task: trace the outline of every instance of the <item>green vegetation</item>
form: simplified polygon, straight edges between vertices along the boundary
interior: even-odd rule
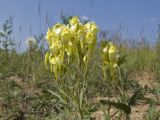
[[[0,105],[0,119],[9,120],[92,120],[97,119],[104,120],[102,119],[110,120],[115,119],[120,120],[125,119],[129,120],[131,118],[135,108],[137,108],[141,100],[143,104],[148,105],[142,119],[151,120],[156,120],[160,119],[160,110],[155,106],[159,106],[160,102],[160,80],[159,76],[160,72],[160,38],[158,32],[157,42],[156,46],[151,48],[149,44],[142,40],[140,45],[138,42],[136,46],[125,42],[123,40],[117,43],[118,40],[114,38],[109,39],[101,37],[101,38],[96,45],[94,40],[89,42],[93,44],[83,44],[84,49],[80,49],[80,46],[76,47],[74,46],[70,49],[66,48],[67,54],[64,54],[64,60],[62,66],[59,66],[59,62],[61,59],[57,63],[52,61],[54,65],[49,63],[49,58],[46,59],[48,69],[46,69],[45,60],[45,55],[47,50],[45,37],[43,34],[33,37],[27,39],[28,46],[26,51],[19,53],[15,47],[15,42],[12,38],[12,22],[8,19],[4,24],[1,32],[0,33]],[[144,72],[149,76],[153,74],[153,79],[149,79],[150,81],[143,79],[139,82],[135,77],[140,74],[140,78]],[[69,24],[69,21],[73,16],[67,17],[63,16],[62,21],[65,25]],[[61,48],[57,53],[57,56],[63,52]],[[87,24],[88,21],[83,21],[83,25]],[[62,34],[66,37],[71,37],[67,34]],[[47,54],[52,54],[53,50],[52,50]],[[55,63],[58,64],[57,68],[55,68]],[[49,47],[51,48],[52,44],[50,43]],[[100,111],[102,115],[98,115]],[[97,29],[94,24],[94,29]],[[160,29],[158,29],[159,33]]]

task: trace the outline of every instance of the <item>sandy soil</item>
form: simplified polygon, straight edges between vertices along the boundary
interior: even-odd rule
[[[145,99],[146,100],[138,100],[137,98],[136,105],[132,106],[131,107],[131,112],[130,116],[131,120],[144,120],[148,110],[150,107],[149,102],[147,100],[151,99],[149,98],[156,99],[157,101],[157,96],[151,93],[148,93],[144,95]],[[145,87],[149,87],[147,88],[153,89],[153,87],[155,87],[160,86],[160,84],[157,83],[155,79],[155,77],[153,73],[145,72],[137,72],[139,73],[132,74],[130,77],[130,79],[137,81],[139,85],[140,85],[144,88]],[[91,115],[95,120],[105,120],[104,115],[104,111],[100,110],[99,110],[95,112]],[[159,113],[160,111],[160,104],[159,102],[156,106],[156,109]],[[111,114],[115,112],[117,110],[114,108],[111,109]],[[100,98],[96,98],[97,100],[104,99],[108,99],[106,98],[102,98],[98,97]],[[126,93],[129,95],[133,95],[133,93]],[[113,100],[117,98],[112,98]],[[160,120],[160,116],[159,115],[159,120]],[[115,119],[113,118],[113,120],[117,120]],[[159,97],[160,99],[160,96],[158,96]],[[125,120],[125,118],[123,119]]]

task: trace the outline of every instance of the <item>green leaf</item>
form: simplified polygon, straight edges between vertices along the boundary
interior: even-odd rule
[[[65,100],[66,99],[62,99],[64,98],[62,97],[55,92],[50,90],[47,90],[47,91],[60,100],[61,103],[66,104],[67,104]]]
[[[127,114],[127,115],[131,113],[131,107],[130,106],[123,103],[117,103],[113,101],[105,100],[100,100],[100,103],[105,104],[111,105],[112,106],[116,108],[121,110]]]
[[[118,64],[119,66],[125,62],[126,62],[126,59],[127,55],[125,55],[121,57],[118,59]]]
[[[138,95],[138,93],[140,93],[142,88],[139,88],[131,97],[128,101],[128,105],[135,105],[136,103],[136,99]]]

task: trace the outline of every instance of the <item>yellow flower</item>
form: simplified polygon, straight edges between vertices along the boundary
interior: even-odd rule
[[[51,72],[54,72],[56,79],[58,75],[58,74],[62,72],[63,67],[64,55],[63,51],[61,51],[59,55],[50,54],[49,56],[49,60]]]
[[[62,64],[62,61],[59,56],[55,56],[50,59],[50,63],[53,65],[58,65]]]
[[[95,34],[94,34],[91,32],[87,32],[86,37],[86,42],[89,44],[95,44],[96,42],[96,38]]]
[[[56,66],[60,67],[63,63],[64,58],[64,54],[62,52],[58,55],[56,56],[52,55],[54,56],[50,56],[49,60],[50,64]]]
[[[79,40],[81,40],[85,39],[86,34],[86,30],[85,26],[82,26],[82,24],[77,32],[77,36]]]
[[[93,22],[88,22],[90,23],[86,23],[85,25],[88,31],[91,31],[92,33],[97,34],[98,33],[98,29],[97,25]]]
[[[73,34],[75,34],[77,32],[79,25],[79,21],[78,17],[74,17],[69,21],[70,25],[70,29]]]
[[[72,26],[77,25],[79,24],[79,20],[77,16],[72,17],[69,21],[70,24],[71,26],[74,25]]]
[[[87,30],[86,38],[86,42],[91,45],[95,45],[96,43],[97,38],[98,28],[94,22],[89,22],[85,24],[86,32]]]
[[[80,23],[80,19],[79,21],[78,17],[73,17],[69,20],[69,24],[65,25],[66,24],[60,24],[58,23],[54,25],[54,26],[48,29],[46,37],[49,43],[50,52],[45,54],[45,63],[49,63],[51,70],[51,72],[54,72],[55,76],[57,76],[61,70],[62,65],[63,66],[64,60],[64,56],[65,54],[65,59],[74,58],[74,60],[76,63],[81,60],[82,60],[83,57],[83,62],[88,65],[89,57],[95,46],[97,38],[98,28],[94,22],[90,22],[85,24]]]
[[[117,75],[118,59],[118,54],[119,56],[117,48],[110,42],[108,42],[102,41],[102,46],[101,46],[102,48],[101,55],[103,62],[102,69],[104,73],[104,77],[108,77],[112,80],[117,79]],[[108,76],[106,72],[106,71],[109,71]]]
[[[78,29],[78,25],[72,25],[70,28],[71,31],[74,35],[76,33]]]
[[[53,54],[57,54],[59,50],[60,49],[58,45],[54,43],[54,45],[53,43],[50,47],[50,49]]]
[[[95,34],[99,33],[98,32],[98,28],[95,23],[92,23],[91,27],[91,31]]]
[[[116,52],[117,50],[115,46],[110,42],[109,41],[108,46],[109,48],[108,53],[111,54]]]
[[[53,42],[54,40],[55,42],[55,38],[56,39],[61,35],[63,28],[64,30],[64,25],[62,25],[58,23],[59,24],[57,24],[54,26],[48,29],[46,36],[47,41],[48,39],[49,45],[50,47]]]
[[[45,38],[48,40],[49,45],[51,45],[52,40],[53,36],[53,33],[50,27],[48,30]]]
[[[110,62],[116,67],[118,61],[118,57],[117,59],[118,55],[118,51],[114,45],[110,42],[109,43],[109,50],[108,51]]]
[[[112,64],[115,68],[117,66],[118,58],[118,51],[114,45],[110,42],[108,42],[103,46],[102,51],[103,53],[102,54],[103,60],[104,58],[104,63],[107,64]]]
[[[52,36],[55,37],[59,37],[60,36],[62,32],[65,27],[63,24],[58,23],[51,28],[51,29],[53,33]]]
[[[77,50],[77,45],[76,41],[69,41],[67,47],[66,45],[65,50],[68,56],[75,55],[78,53]]]
[[[88,30],[91,29],[91,22],[86,23],[85,25]]]
[[[65,27],[62,32],[61,37],[63,40],[70,40],[73,36],[69,28],[67,27]]]

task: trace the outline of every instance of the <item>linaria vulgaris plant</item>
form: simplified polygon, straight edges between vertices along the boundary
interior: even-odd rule
[[[50,50],[46,53],[45,57],[45,61],[46,67],[51,70],[50,71],[54,73],[55,78],[55,82],[57,83],[56,91],[51,91],[49,90],[50,93],[55,96],[58,100],[63,105],[65,113],[67,113],[70,119],[82,119],[88,116],[89,114],[90,104],[88,103],[86,95],[85,95],[87,87],[87,81],[88,65],[92,56],[93,51],[95,47],[97,39],[98,28],[96,24],[94,22],[90,22],[83,24],[82,24],[78,18],[79,17],[72,17],[67,25],[58,23],[52,27],[48,29],[48,31],[46,36],[47,42],[48,40]]]

